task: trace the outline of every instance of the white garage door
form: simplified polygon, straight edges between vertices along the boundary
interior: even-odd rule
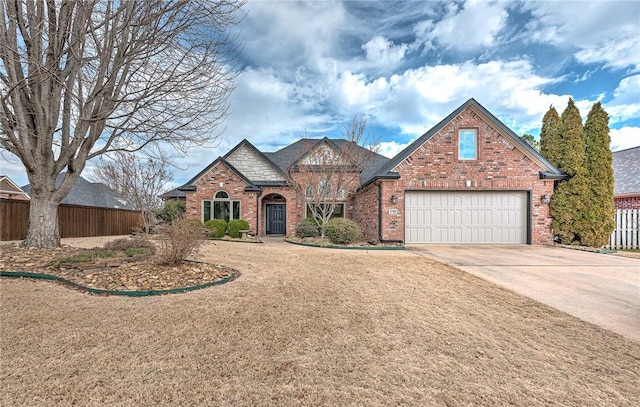
[[[471,192],[415,191],[405,193],[405,243],[448,243],[485,244],[521,244],[527,242],[527,193],[519,191],[511,192]]]

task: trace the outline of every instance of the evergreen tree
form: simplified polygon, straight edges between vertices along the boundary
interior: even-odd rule
[[[562,151],[555,164],[559,169],[570,177],[567,181],[560,182],[555,191],[550,204],[550,209],[552,217],[552,228],[559,236],[562,243],[567,244],[581,244],[583,216],[586,209],[586,201],[590,191],[588,183],[585,149],[585,141],[581,116],[578,109],[570,97],[567,108],[562,112],[560,129],[561,139],[561,147],[558,151]]]
[[[540,141],[533,136],[533,135],[527,133],[523,135],[522,134],[521,139],[524,140],[530,146],[534,149],[539,152],[540,150]]]
[[[542,156],[555,166],[559,164],[559,159],[562,154],[562,141],[560,132],[561,120],[555,108],[552,105],[544,116],[540,136],[540,151]]]
[[[586,145],[586,162],[589,186],[590,190],[589,197],[585,202],[587,207],[580,225],[580,235],[582,239],[582,244],[587,246],[598,247],[604,246],[608,241],[615,226],[615,207],[614,202],[612,156],[610,148],[610,139],[608,122],[609,118],[599,102],[594,104],[588,115],[584,129],[584,134]]]

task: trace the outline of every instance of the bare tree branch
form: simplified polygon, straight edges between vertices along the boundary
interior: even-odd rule
[[[242,17],[240,10],[246,0],[167,0],[96,0],[78,1],[56,0],[2,0],[0,8],[0,126],[0,148],[16,155],[24,164],[32,189],[32,207],[50,208],[38,215],[30,214],[30,230],[24,244],[45,247],[58,246],[57,227],[52,226],[52,209],[66,196],[84,168],[87,160],[114,151],[137,151],[161,143],[169,144],[183,153],[190,147],[215,140],[222,130],[221,125],[228,112],[228,96],[233,89],[237,73],[233,65],[237,55],[238,39],[231,29]],[[56,176],[66,170],[65,177],[58,187],[55,183]]]

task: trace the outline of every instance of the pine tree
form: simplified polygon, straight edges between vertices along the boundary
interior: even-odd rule
[[[578,109],[570,97],[567,108],[562,112],[560,130],[562,147],[558,150],[562,152],[555,164],[559,169],[570,177],[567,181],[560,182],[553,195],[550,205],[550,209],[552,217],[552,228],[564,244],[581,244],[583,215],[586,209],[585,201],[588,197],[590,191],[588,183],[585,149],[582,120]]]
[[[584,134],[586,145],[586,153],[588,181],[590,190],[589,197],[585,202],[587,207],[580,225],[580,235],[584,246],[601,247],[607,243],[615,226],[614,218],[615,214],[613,183],[612,154],[610,148],[610,139],[608,122],[609,118],[599,102],[594,104],[588,115],[584,129]]]
[[[562,141],[560,133],[561,120],[555,108],[552,105],[544,116],[540,136],[540,149],[541,155],[549,160],[554,166],[558,166],[559,158],[562,153]]]

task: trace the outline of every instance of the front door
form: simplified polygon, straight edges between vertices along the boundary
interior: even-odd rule
[[[286,204],[266,204],[266,234],[286,234]]]

